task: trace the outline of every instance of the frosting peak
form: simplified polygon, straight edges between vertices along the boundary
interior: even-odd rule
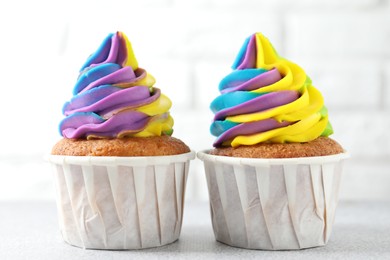
[[[237,56],[232,67],[233,71],[220,82],[219,89],[221,93],[211,104],[210,108],[215,114],[214,120],[211,126],[211,133],[218,137],[213,146],[227,146],[252,145],[263,142],[283,143],[288,142],[308,142],[320,136],[327,136],[333,133],[332,127],[328,121],[328,116],[321,93],[313,86],[311,81],[302,68],[286,59],[279,56],[268,39],[260,33],[256,33],[246,39]]]
[[[143,69],[139,67],[131,45],[125,34],[120,31],[107,36],[97,50],[91,55],[80,69],[80,73],[73,90],[73,98],[63,106],[63,113],[66,117],[60,123],[60,133],[66,138],[88,139],[105,138],[144,137],[151,136],[172,135],[173,120],[168,112],[171,106],[171,100],[161,93],[160,89],[154,87],[155,79]]]

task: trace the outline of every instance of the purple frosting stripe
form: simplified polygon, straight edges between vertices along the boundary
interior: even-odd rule
[[[60,132],[62,133],[65,129],[72,128],[77,128],[85,124],[99,124],[103,122],[105,120],[96,114],[92,113],[78,113],[80,114],[75,114],[71,116],[65,118],[61,121],[60,126]]]
[[[116,137],[119,132],[126,131],[132,131],[136,132],[140,131],[145,128],[147,124],[151,118],[145,114],[141,112],[135,111],[126,111],[121,113],[120,113],[103,122],[97,122],[85,123],[77,122],[77,124],[72,127],[69,127],[62,130],[63,136],[67,138],[75,138],[86,137],[89,135],[95,135],[107,137]]]
[[[110,94],[94,103],[90,105],[78,108],[73,110],[69,110],[65,111],[65,116],[78,112],[93,112],[101,114],[105,114],[108,111],[114,110],[124,106],[129,107],[136,107],[151,103],[155,100],[160,96],[160,90],[156,91],[151,97],[151,94],[148,87],[142,86],[135,86],[130,88],[124,89]],[[101,111],[105,111],[101,113]]]
[[[275,83],[282,79],[282,77],[279,72],[276,68],[261,74],[260,75],[249,80],[237,86],[221,90],[222,94],[235,91],[240,91],[244,90],[249,91],[261,88]]]
[[[80,72],[84,70],[85,68],[94,66],[97,64],[104,63],[108,55],[108,53],[111,48],[111,42],[112,34],[110,34],[110,35],[106,37],[101,45],[101,47],[100,45],[97,51],[96,51],[89,57],[80,70]]]
[[[118,32],[110,36],[112,37],[107,37],[102,44],[94,54],[88,60],[83,66],[81,70],[87,67],[93,67],[105,63],[115,63],[123,66],[123,64],[127,56],[125,42],[122,42]]]
[[[274,129],[287,126],[293,123],[285,121],[283,122],[279,122],[274,119],[266,119],[264,120],[258,121],[240,124],[236,126],[231,128],[220,135],[216,140],[213,145],[216,147],[221,146],[224,141],[230,140],[237,136],[242,135],[249,135],[268,131]]]
[[[153,116],[149,117],[147,124],[152,123],[154,121],[160,120],[164,120],[168,118],[169,117],[169,113],[168,112],[166,113],[160,114]],[[124,129],[123,131],[118,132],[117,137],[118,138],[122,138],[127,136],[127,135],[135,133],[145,129],[147,125],[146,124],[144,128],[135,131],[135,130]]]
[[[111,46],[107,59],[103,62],[106,63],[116,63],[121,65],[121,64],[117,62],[117,59],[119,47],[119,40],[118,33],[116,33],[112,36],[111,41]]]
[[[135,74],[131,67],[124,67],[114,72],[95,81],[91,83],[80,92],[81,93],[88,90],[101,85],[111,84],[120,83],[133,80],[136,78]]]
[[[252,35],[248,44],[246,51],[244,55],[244,59],[241,62],[236,69],[242,70],[240,69],[255,68],[256,66],[256,40],[254,35]]]
[[[122,66],[124,66],[126,61],[127,61],[127,51],[126,42],[124,38],[123,37],[119,37],[119,48],[117,58],[117,63],[121,65]],[[117,32],[116,34],[118,35],[119,33]]]
[[[75,111],[80,108],[88,106],[109,95],[116,92],[121,90],[121,88],[116,87],[109,85],[103,85],[87,91],[80,95],[76,95],[72,98],[70,102],[65,103],[65,104],[62,111],[64,115],[69,115],[71,112],[68,111]]]
[[[127,65],[128,55],[133,53],[128,53],[128,43],[125,35],[119,31],[114,34],[109,34],[95,52],[89,56],[82,68],[78,79],[74,88],[72,99],[63,106],[63,112],[66,118],[61,121],[59,128],[61,134],[66,138],[110,138],[130,135],[144,130],[152,121],[167,118],[170,114],[164,113],[153,116],[149,116],[146,114],[135,110],[139,107],[147,105],[156,101],[161,95],[161,90],[153,87],[155,79],[151,76],[148,76],[145,70],[137,67],[134,71],[131,66]]]
[[[250,113],[259,112],[279,106],[287,104],[294,101],[299,98],[299,93],[296,91],[292,91],[286,90],[288,91],[284,91],[274,92],[257,97],[248,101],[232,107],[218,111],[215,115],[214,120],[220,120],[228,116],[230,116]]]
[[[133,102],[129,102],[125,99],[123,103],[118,102],[118,103],[104,110],[101,110],[99,114],[104,118],[109,118],[122,111],[133,109],[149,104],[155,101],[159,98],[161,94],[161,90],[157,88],[154,88],[154,91],[152,95],[147,98]],[[146,88],[148,87],[143,87]]]
[[[139,85],[138,82],[145,78],[147,76],[147,72],[143,69],[141,68],[139,68],[134,71],[135,76],[136,77],[130,80],[124,81],[126,82],[121,82],[113,84],[113,86],[116,86],[122,88],[133,87],[131,86]]]

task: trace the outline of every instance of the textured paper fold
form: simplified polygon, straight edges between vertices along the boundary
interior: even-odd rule
[[[299,249],[326,245],[331,232],[338,200],[338,194],[343,161],[349,155],[343,154],[319,157],[284,159],[251,159],[227,157],[210,155],[206,152],[199,152],[198,156],[204,163],[209,193],[211,217],[216,240],[232,246],[254,249],[278,250]]]
[[[50,156],[46,159],[52,163],[55,176],[55,181],[58,195],[57,201],[60,229],[64,239],[69,244],[84,248],[107,249],[139,249],[165,245],[176,241],[179,237],[182,223],[185,189],[189,166],[189,161],[195,157],[194,151],[186,154],[154,157],[92,157]]]

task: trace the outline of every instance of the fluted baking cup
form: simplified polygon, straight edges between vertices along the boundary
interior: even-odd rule
[[[253,159],[210,155],[207,150],[197,153],[199,159],[203,160],[208,185],[212,223],[216,240],[232,246],[251,249],[278,250],[285,250],[300,249],[321,246],[325,245],[329,239],[332,229],[338,197],[343,161],[349,156],[345,153],[327,156],[281,159]]]
[[[181,229],[183,214],[185,190],[189,166],[189,161],[195,157],[195,152],[185,154],[166,156],[140,157],[109,157],[65,156],[51,155],[46,158],[53,165],[57,195],[57,205],[60,229],[64,240],[69,244],[83,248],[100,249],[138,249],[162,246],[176,241],[179,237]]]

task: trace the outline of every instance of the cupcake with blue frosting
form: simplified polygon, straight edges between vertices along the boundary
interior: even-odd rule
[[[210,130],[216,138],[213,149],[199,152],[198,157],[204,162],[209,191],[211,214],[215,236],[218,241],[234,246],[246,248],[275,250],[298,249],[325,245],[329,238],[337,202],[342,162],[347,156],[341,145],[329,137],[333,132],[323,98],[319,90],[313,86],[312,81],[301,67],[278,54],[268,39],[260,33],[255,33],[246,39],[232,67],[233,71],[221,80],[219,87],[220,95],[213,100],[210,107],[214,115]]]
[[[55,144],[48,159],[53,166],[57,191],[57,200],[60,229],[64,240],[69,244],[83,248],[104,249],[140,249],[166,245],[179,239],[183,214],[185,187],[188,174],[189,162],[195,155],[184,142],[171,136],[173,132],[173,119],[170,114],[171,100],[156,87],[154,77],[146,70],[138,66],[131,44],[124,33],[116,32],[107,36],[95,52],[89,56],[81,68],[73,90],[73,97],[63,105],[64,118],[58,126],[62,139]]]

